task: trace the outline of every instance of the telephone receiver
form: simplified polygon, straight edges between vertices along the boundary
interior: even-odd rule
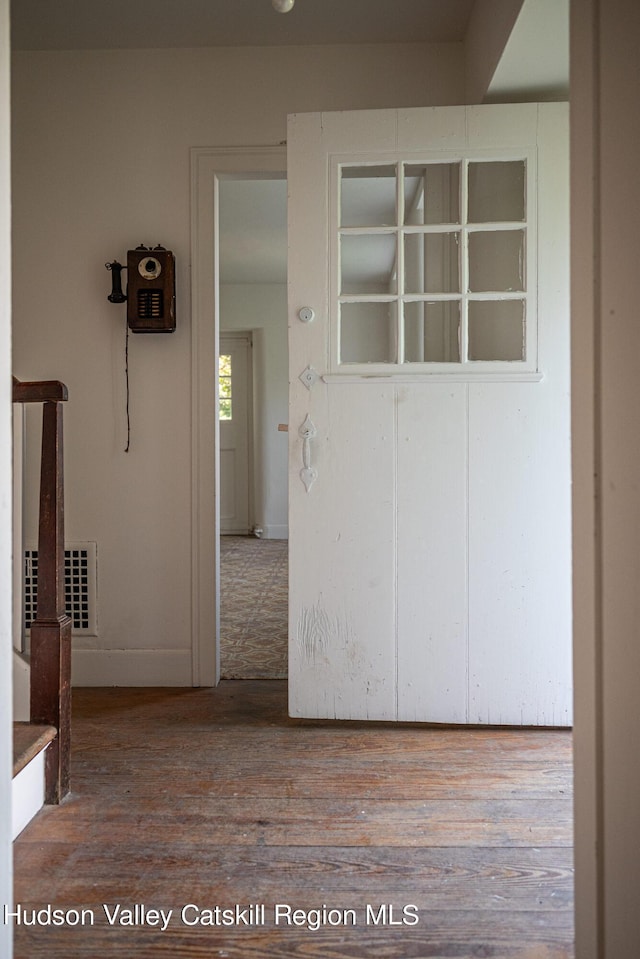
[[[112,303],[120,303],[127,302],[127,322],[130,330],[135,333],[172,332],[176,330],[175,303],[175,259],[173,253],[160,245],[152,248],[140,244],[136,249],[127,251],[127,266],[115,260],[105,265],[112,275],[112,289],[107,298]],[[125,268],[128,274],[127,293],[122,292],[122,272]]]
[[[112,272],[112,289],[111,293],[107,298],[112,303],[121,303],[127,301],[127,296],[123,293],[122,286],[122,277],[121,279],[122,270],[126,268],[115,259],[113,262],[105,264],[106,268]]]

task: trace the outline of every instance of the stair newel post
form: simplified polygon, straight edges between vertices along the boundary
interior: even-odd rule
[[[57,803],[69,793],[71,698],[71,619],[66,615],[65,602],[63,460],[63,425],[62,404],[58,399],[45,401],[43,405],[43,422],[38,553],[38,594],[36,618],[31,626],[31,695],[30,722],[55,726],[59,733],[46,750],[46,803]],[[60,399],[66,399],[66,389]]]

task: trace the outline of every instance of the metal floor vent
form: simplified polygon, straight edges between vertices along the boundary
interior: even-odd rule
[[[65,550],[65,603],[67,613],[71,619],[73,633],[88,635],[97,635],[96,600],[96,562],[97,554],[96,543],[70,544]],[[26,549],[24,555],[24,625],[25,631],[29,630],[36,617],[38,588],[38,549]]]

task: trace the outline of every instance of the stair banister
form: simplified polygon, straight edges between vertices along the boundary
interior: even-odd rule
[[[21,382],[13,378],[13,401],[21,403],[43,403],[43,414],[38,553],[38,593],[36,617],[31,626],[31,651],[30,722],[36,724],[54,726],[59,734],[48,747],[45,762],[45,803],[59,803],[69,793],[71,677],[71,621],[66,612],[65,603],[63,444],[63,424],[62,403],[68,399],[67,387],[59,381]]]

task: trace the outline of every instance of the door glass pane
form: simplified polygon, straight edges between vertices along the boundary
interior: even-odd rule
[[[406,225],[460,223],[460,163],[443,164],[404,165],[404,193],[405,215],[404,221]]]
[[[524,230],[505,230],[497,231],[469,232],[469,291],[476,292],[523,291],[525,287],[524,282]]]
[[[493,301],[470,301],[468,305],[468,337],[469,341],[468,356],[469,360],[490,360],[515,361],[525,359],[525,321],[524,300]]]
[[[405,235],[405,293],[415,294],[426,293],[452,293],[460,291],[459,251],[459,233],[413,233]]]
[[[460,358],[459,340],[460,322],[460,302],[456,300],[432,302],[424,301],[404,303],[404,314],[405,362],[459,362]]]
[[[338,165],[339,223],[336,240],[338,298],[335,337],[340,364],[465,363],[469,361],[525,361],[525,317],[527,294],[527,164],[525,159],[459,159],[443,161],[434,153],[434,163],[409,157],[388,162],[384,157],[372,165]],[[396,340],[402,333],[402,347]]]
[[[231,355],[226,354],[219,356],[219,372],[218,383],[219,405],[219,420],[232,420],[232,387],[231,364]]]
[[[366,302],[341,304],[340,343],[340,363],[396,362],[397,352],[397,327],[396,323],[397,307],[395,302]]]
[[[516,161],[480,162],[469,163],[468,174],[469,181],[468,212],[468,219],[470,223],[521,221],[525,220],[525,163],[521,160]]]
[[[396,207],[396,165],[387,166],[341,167],[341,199],[340,222],[341,227],[375,226],[391,226],[397,224]]]
[[[397,288],[396,275],[396,239],[394,234],[367,234],[363,235],[341,235],[341,294],[376,293],[386,293],[395,292]]]

